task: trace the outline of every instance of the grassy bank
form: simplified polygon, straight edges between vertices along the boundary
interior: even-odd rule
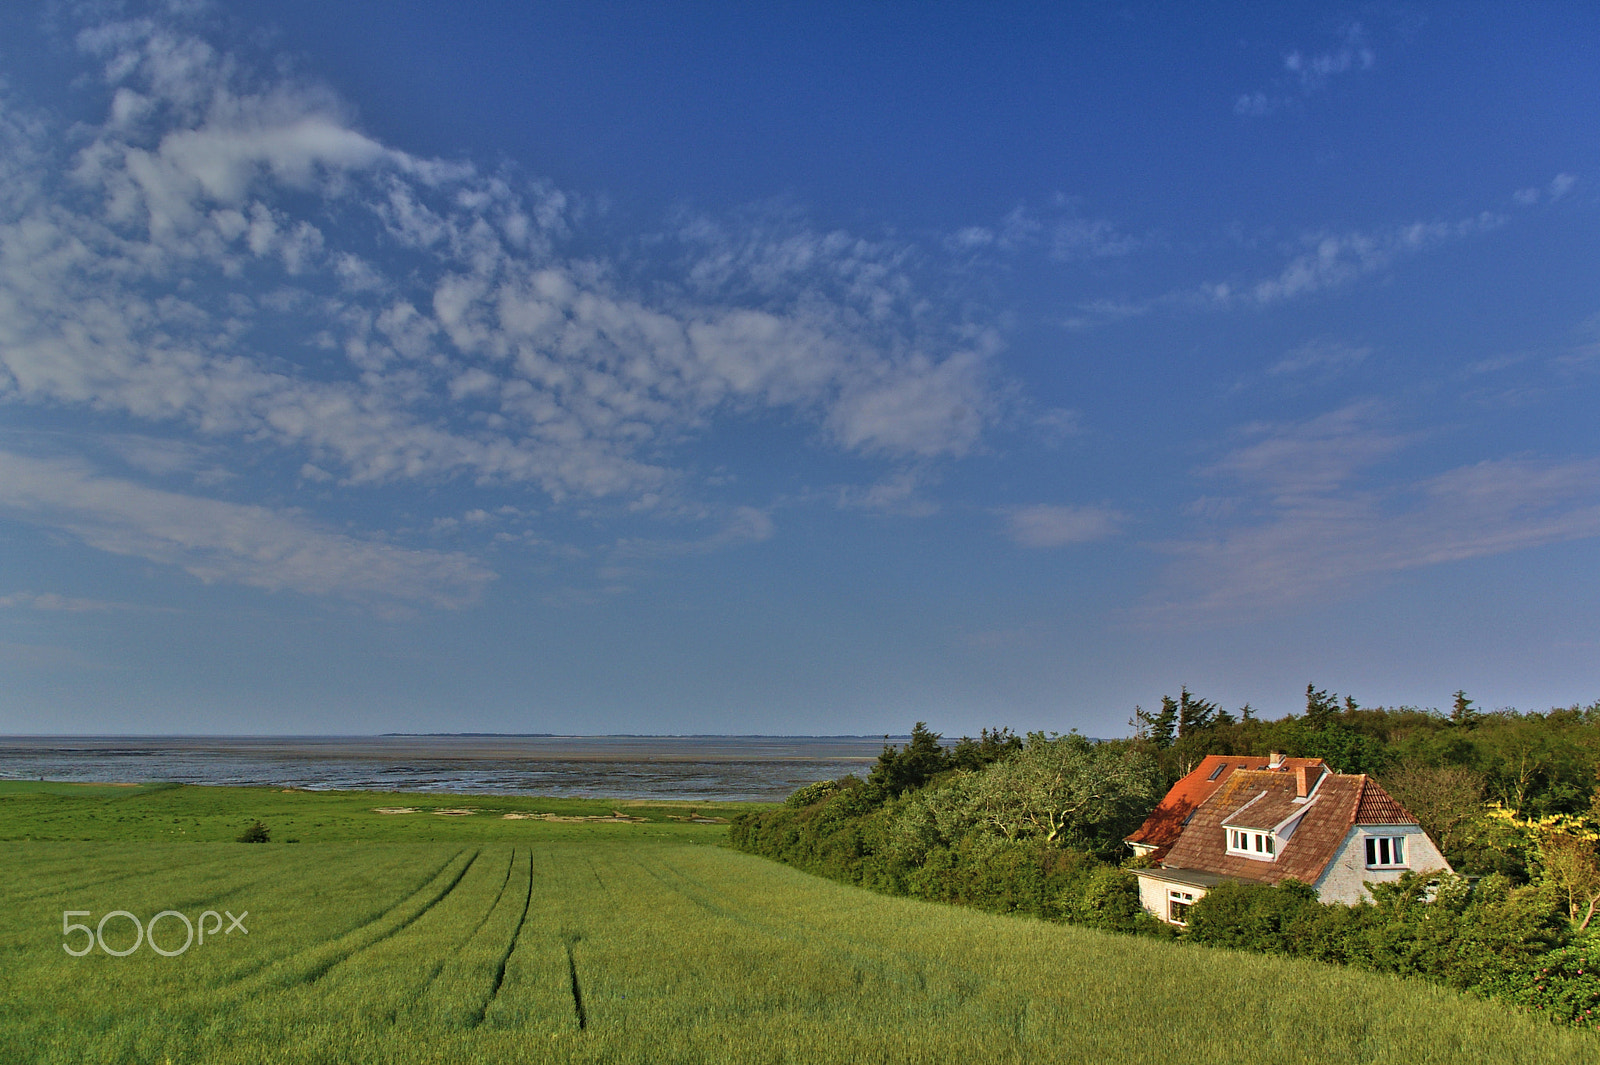
[[[684,820],[686,809],[652,805],[643,821],[503,820],[478,798],[264,793],[246,789],[55,790],[37,787],[0,793],[0,833],[7,874],[0,885],[0,1061],[53,1062],[886,1061],[1236,1062],[1265,1054],[1281,1062],[1592,1062],[1596,1039],[1434,988],[1304,963],[1184,947],[874,895],[715,845],[724,829]],[[123,957],[63,952],[62,911],[87,909],[91,927],[113,909],[147,920],[158,911],[243,913],[248,932],[217,933],[175,958],[142,947]],[[286,825],[294,816],[301,844],[172,839],[173,821],[192,832],[233,832],[245,816]],[[76,818],[119,828],[124,838],[37,839]],[[117,917],[103,931],[113,951],[133,943],[132,923]],[[184,941],[182,924],[168,917],[157,932],[167,950]],[[561,816],[610,816],[604,804],[563,806]],[[437,809],[481,808],[471,816],[424,813],[437,799]],[[374,807],[418,806],[417,814],[373,814]]]

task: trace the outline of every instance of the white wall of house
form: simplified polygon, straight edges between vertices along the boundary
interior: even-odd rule
[[[1449,872],[1451,867],[1420,825],[1383,826],[1359,825],[1350,829],[1340,847],[1314,886],[1321,901],[1351,904],[1371,897],[1364,885],[1368,882],[1394,882],[1408,871],[1425,872]],[[1366,839],[1373,836],[1384,837],[1404,836],[1406,866],[1394,868],[1368,868]]]
[[[1176,884],[1150,876],[1144,875],[1135,870],[1139,885],[1141,905],[1149,912],[1163,921],[1170,921],[1171,904],[1172,900],[1170,892],[1177,891],[1193,897],[1191,902],[1196,902],[1206,894],[1206,890],[1200,887]]]

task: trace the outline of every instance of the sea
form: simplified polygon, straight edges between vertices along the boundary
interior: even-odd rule
[[[775,801],[814,781],[867,773],[886,743],[902,744],[907,736],[572,736],[476,734],[372,736],[284,736],[262,737],[169,736],[0,736],[0,779],[135,783],[159,781],[193,784],[278,786],[317,790],[364,790],[692,801]]]

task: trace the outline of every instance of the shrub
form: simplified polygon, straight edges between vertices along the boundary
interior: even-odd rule
[[[815,782],[799,789],[786,799],[784,805],[791,808],[799,808],[812,805],[830,797],[840,790],[840,784],[835,780],[829,779]]]
[[[256,820],[236,838],[237,842],[246,843],[266,843],[270,841],[269,829],[261,821]]]
[[[1510,997],[1524,1006],[1560,1022],[1583,1028],[1600,1029],[1600,970],[1600,941],[1592,940],[1558,949],[1538,958],[1538,967],[1527,974],[1527,986]]]

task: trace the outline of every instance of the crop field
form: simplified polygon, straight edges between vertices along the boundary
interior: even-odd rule
[[[1131,1062],[1595,1062],[1600,1041],[1430,986],[1271,958],[1234,955],[872,895],[718,846],[723,829],[660,807],[655,819],[610,822],[567,806],[563,821],[473,814],[382,814],[394,796],[291,797],[309,811],[300,844],[171,840],[173,810],[244,799],[194,787],[174,793],[0,792],[0,856],[0,1062],[279,1062]],[[124,841],[39,838],[74,804],[124,826]],[[340,812],[324,815],[336,838],[314,837],[317,799]],[[364,813],[378,839],[349,839]],[[185,949],[186,921],[206,933]],[[445,810],[458,799],[410,796]]]

